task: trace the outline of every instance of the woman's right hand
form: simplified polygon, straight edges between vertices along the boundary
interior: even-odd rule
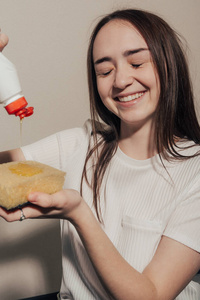
[[[86,215],[90,212],[90,209],[79,193],[80,192],[70,189],[65,189],[51,195],[45,193],[37,192],[33,192],[28,195],[28,200],[30,204],[23,207],[23,212],[26,218],[26,219],[47,218],[67,219],[67,220],[71,221],[74,225],[80,221],[82,216],[84,217]],[[21,211],[19,208],[12,210],[8,211],[0,207],[0,217],[3,217],[7,222],[20,221]]]
[[[0,50],[1,52],[8,43],[9,39],[7,35],[3,33],[2,34],[0,30]]]

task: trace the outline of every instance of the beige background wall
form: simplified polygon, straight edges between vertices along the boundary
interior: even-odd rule
[[[81,125],[89,116],[86,71],[86,52],[89,36],[97,17],[118,8],[136,7],[146,9],[157,13],[163,17],[184,36],[190,46],[188,51],[196,97],[198,101],[200,90],[200,41],[199,37],[200,27],[200,0],[134,0],[130,1],[120,0],[0,0],[0,26],[3,32],[8,34],[10,41],[4,53],[17,67],[24,94],[29,104],[35,107],[35,112],[33,116],[24,120],[23,125],[23,145],[33,142],[59,130]],[[28,220],[22,223],[9,224],[0,219],[0,300],[13,300],[53,292],[59,289],[61,276],[59,221],[33,220]],[[0,106],[0,137],[1,143],[0,150],[20,147],[20,127],[18,118],[8,115],[4,109]]]

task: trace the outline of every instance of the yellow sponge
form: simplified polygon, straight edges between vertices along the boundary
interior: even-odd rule
[[[33,161],[22,161],[20,162],[12,162],[0,164],[0,205],[8,210],[19,206],[28,202],[27,197],[30,193],[35,191],[48,193],[49,194],[55,193],[63,188],[64,181],[66,173],[57,169],[41,163]]]

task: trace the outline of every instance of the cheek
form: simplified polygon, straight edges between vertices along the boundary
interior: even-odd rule
[[[159,98],[160,92],[160,83],[158,75],[152,70],[153,71],[149,73],[149,86],[154,96],[154,97]]]
[[[107,91],[105,83],[101,82],[103,81],[99,79],[98,81],[97,79],[97,88],[99,95],[102,100],[103,102],[103,100],[106,96],[107,92],[106,93],[106,89]]]
[[[110,95],[110,84],[109,86],[108,81],[104,80],[101,80],[97,81],[97,89],[100,97],[103,104],[109,111],[113,112],[115,111],[113,105],[112,101],[112,97]]]

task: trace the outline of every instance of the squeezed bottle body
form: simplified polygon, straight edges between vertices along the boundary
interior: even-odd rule
[[[22,119],[33,114],[33,107],[26,107],[28,103],[27,102],[22,92],[22,91],[18,76],[17,71],[13,63],[8,60],[1,52],[0,55],[0,104],[3,104],[5,108],[9,114],[13,114],[20,117],[20,119]]]

